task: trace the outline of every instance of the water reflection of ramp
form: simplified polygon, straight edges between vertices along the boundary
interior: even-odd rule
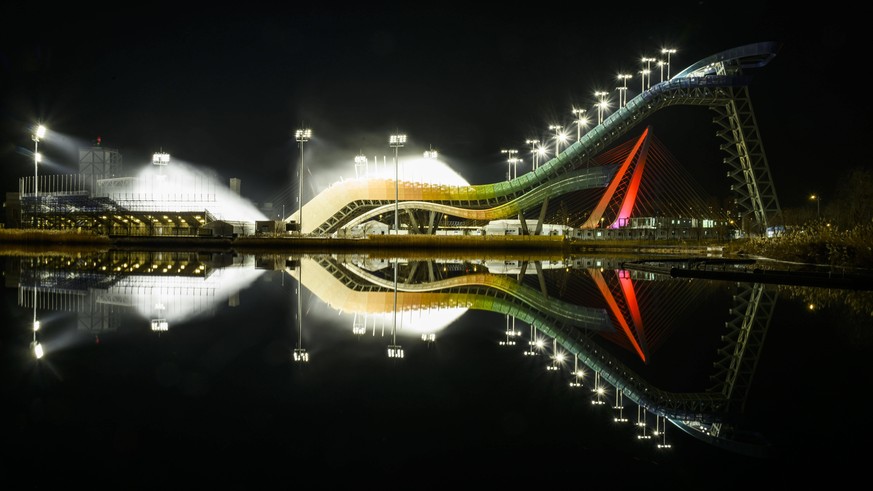
[[[761,284],[740,285],[740,292],[734,298],[733,318],[726,323],[727,333],[721,337],[724,345],[718,352],[714,366],[717,372],[709,378],[715,383],[709,390],[698,392],[671,392],[656,387],[598,344],[592,333],[565,327],[544,324],[537,327],[595,372],[598,376],[640,407],[661,417],[667,418],[679,428],[696,438],[738,453],[761,456],[766,453],[768,445],[759,435],[741,430],[739,425],[778,294]]]
[[[531,324],[545,323],[601,331],[613,329],[612,323],[605,309],[584,307],[545,297],[537,290],[521,284],[509,277],[485,273],[475,273],[418,284],[397,283],[397,300],[398,310],[413,310],[435,308],[461,308],[490,311],[511,315]],[[354,265],[340,262],[328,257],[322,257],[317,259],[307,258],[302,259],[304,285],[331,307],[339,311],[363,313],[386,313],[394,310],[394,283]],[[288,273],[297,278],[296,270],[289,268]]]
[[[601,271],[588,269],[601,293],[612,295],[616,286],[625,293],[611,313],[601,308],[583,307],[544,295],[541,291],[519,283],[513,276],[478,272],[420,282],[397,281],[398,309],[466,308],[485,310],[515,316],[553,339],[554,343],[574,356],[596,374],[597,379],[612,386],[627,401],[637,404],[641,411],[650,412],[701,440],[740,453],[759,455],[766,450],[766,444],[740,429],[739,424],[775,301],[775,293],[767,291],[763,285],[744,285],[734,297],[733,317],[726,325],[727,333],[721,337],[724,346],[716,352],[714,383],[708,390],[681,392],[666,390],[652,383],[604,346],[604,334],[616,332],[615,315],[628,317],[627,330],[641,330],[643,320],[628,276],[606,281]],[[393,310],[395,281],[361,267],[332,258],[302,259],[304,284],[333,308],[351,312],[384,313]],[[628,339],[645,339],[644,332],[626,332]],[[688,285],[688,281],[668,280],[670,284]],[[297,276],[292,268],[288,273]]]

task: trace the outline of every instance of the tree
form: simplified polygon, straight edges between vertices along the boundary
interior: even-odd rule
[[[873,171],[867,168],[858,166],[846,171],[841,180],[836,197],[826,209],[827,215],[823,212],[823,216],[832,216],[838,225],[848,228],[863,224],[869,224],[873,218]],[[835,213],[831,213],[832,209]]]

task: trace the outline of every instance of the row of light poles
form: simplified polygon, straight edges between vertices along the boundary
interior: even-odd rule
[[[660,78],[661,83],[665,80],[664,70],[666,66],[666,79],[670,79],[670,63],[671,55],[675,54],[677,50],[672,48],[663,48],[660,52],[668,57],[666,62],[652,57],[642,57],[643,69],[639,72],[641,76],[641,91],[647,90],[651,87],[650,76],[652,63],[656,61],[661,70]],[[610,105],[607,91],[595,91],[594,95],[596,99],[594,106],[597,110],[597,124],[602,124]],[[574,122],[577,130],[577,141],[581,140],[583,128],[587,128],[589,121],[586,115],[587,109],[573,107],[571,111],[575,118]],[[622,86],[616,87],[618,94],[618,108],[624,107],[627,103],[628,80],[634,77],[632,75],[623,73],[616,76]],[[527,139],[525,143],[531,145],[532,161],[532,170],[536,170],[539,166],[538,156],[546,154],[539,145],[540,141],[535,139]],[[563,131],[563,125],[549,125],[549,130],[555,132],[555,157],[560,153],[560,144],[566,141],[567,136]]]
[[[312,130],[308,128],[296,129],[294,136],[299,145],[300,151],[299,184],[298,213],[298,225],[300,234],[303,234],[303,196],[304,162],[304,144],[312,139]],[[398,133],[389,135],[389,147],[394,149],[395,183],[395,213],[394,226],[395,234],[399,232],[399,149],[405,146],[407,139],[407,135]],[[425,157],[432,158],[436,158],[436,151],[431,150],[425,153]],[[356,165],[361,164],[365,161],[365,157],[359,156],[363,160],[355,159]]]
[[[667,441],[666,430],[667,418],[656,414],[656,424],[652,434],[647,434],[647,428],[646,415],[648,411],[643,405],[637,405],[637,420],[634,425],[640,429],[637,439],[650,439],[655,436],[658,440],[656,445],[658,449],[668,449],[672,447]],[[594,370],[594,379],[591,391],[592,395],[591,404],[596,405],[606,405],[604,398],[607,393],[606,385],[602,381],[600,371]],[[626,423],[630,421],[624,414],[624,403],[623,390],[616,385],[615,390],[615,401],[612,407],[617,413],[613,420],[617,423]],[[545,368],[550,371],[558,371],[566,360],[566,354],[558,349],[556,336],[553,340],[551,363]],[[569,383],[570,388],[578,388],[583,386],[582,381],[585,376],[585,372],[579,368],[579,356],[574,355],[574,366],[571,374],[573,378]],[[531,323],[531,337],[529,341],[530,348],[523,354],[529,356],[538,354],[537,350],[542,350],[546,345],[541,339],[537,339],[535,327]],[[508,339],[519,334],[513,326],[511,332],[508,323],[506,334]],[[500,345],[515,345],[514,341],[501,341]]]

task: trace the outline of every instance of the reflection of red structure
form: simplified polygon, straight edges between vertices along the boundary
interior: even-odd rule
[[[631,321],[633,326],[629,325],[628,321],[600,271],[596,269],[590,270],[592,277],[606,301],[613,316],[618,322],[627,339],[642,360],[647,362],[647,354],[643,347],[638,337],[642,337],[643,331],[642,321],[633,286],[629,277],[621,278],[623,271],[619,271],[619,279],[624,298],[623,303],[630,312]]]
[[[650,363],[654,354],[661,348],[677,327],[684,325],[683,318],[700,306],[701,295],[707,294],[706,284],[702,282],[691,282],[679,279],[669,279],[653,281],[645,279],[639,279],[628,270],[614,269],[589,268],[590,283],[603,299],[602,308],[606,309],[613,322],[614,330],[600,332],[599,335],[633,354],[644,363]]]

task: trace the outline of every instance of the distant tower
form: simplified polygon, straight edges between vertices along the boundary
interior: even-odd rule
[[[241,184],[241,179],[237,178],[230,178],[230,187],[232,191],[238,195],[240,194]]]
[[[85,180],[87,189],[93,193],[95,191],[97,180],[111,178],[120,177],[122,173],[122,157],[117,149],[107,148],[102,146],[102,139],[98,137],[91,148],[79,148],[79,172]]]

